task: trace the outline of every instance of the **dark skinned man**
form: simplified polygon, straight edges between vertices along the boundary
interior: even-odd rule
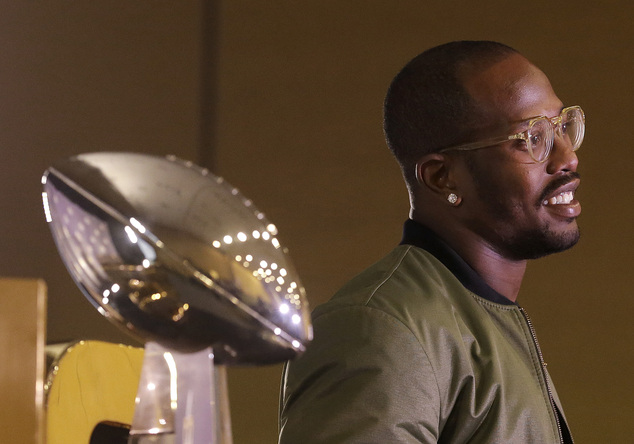
[[[580,205],[574,196],[579,183],[577,150],[583,139],[586,119],[580,107],[563,105],[544,73],[513,49],[495,42],[454,42],[428,50],[410,61],[391,83],[385,102],[385,132],[388,144],[401,167],[409,193],[411,208],[400,245],[378,262],[350,281],[327,303],[314,310],[314,341],[303,356],[285,366],[281,398],[280,444],[341,443],[553,443],[572,442],[561,404],[544,363],[532,325],[524,310],[516,302],[528,260],[565,250],[578,242]]]

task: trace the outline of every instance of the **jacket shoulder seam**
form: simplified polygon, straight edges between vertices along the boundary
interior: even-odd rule
[[[410,251],[412,247],[408,245],[406,249],[399,256],[397,261],[387,273],[383,279],[376,285],[370,294],[364,302],[363,305],[367,306],[374,296],[381,288],[393,275],[400,266],[408,252]]]

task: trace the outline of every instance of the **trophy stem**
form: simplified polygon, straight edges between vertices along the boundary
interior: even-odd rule
[[[145,346],[145,353],[136,401],[135,411],[128,444],[232,444],[225,371],[224,367],[215,367],[212,347],[193,353],[184,353],[171,350],[153,342],[148,342]]]

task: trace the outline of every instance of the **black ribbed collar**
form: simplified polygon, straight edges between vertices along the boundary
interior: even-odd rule
[[[487,284],[456,252],[431,230],[415,221],[409,219],[404,223],[403,236],[401,244],[411,245],[422,248],[434,256],[449,269],[464,286],[466,288],[479,296],[484,298],[492,302],[505,305],[518,305],[496,291]]]

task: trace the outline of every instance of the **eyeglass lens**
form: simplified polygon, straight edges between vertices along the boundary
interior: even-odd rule
[[[582,111],[577,108],[571,108],[564,111],[560,117],[561,119],[556,128],[550,119],[544,118],[535,120],[529,129],[528,134],[528,143],[530,152],[536,161],[543,161],[548,157],[552,149],[553,144],[556,131],[571,147],[573,151],[578,149],[582,142],[585,130],[585,126]]]

